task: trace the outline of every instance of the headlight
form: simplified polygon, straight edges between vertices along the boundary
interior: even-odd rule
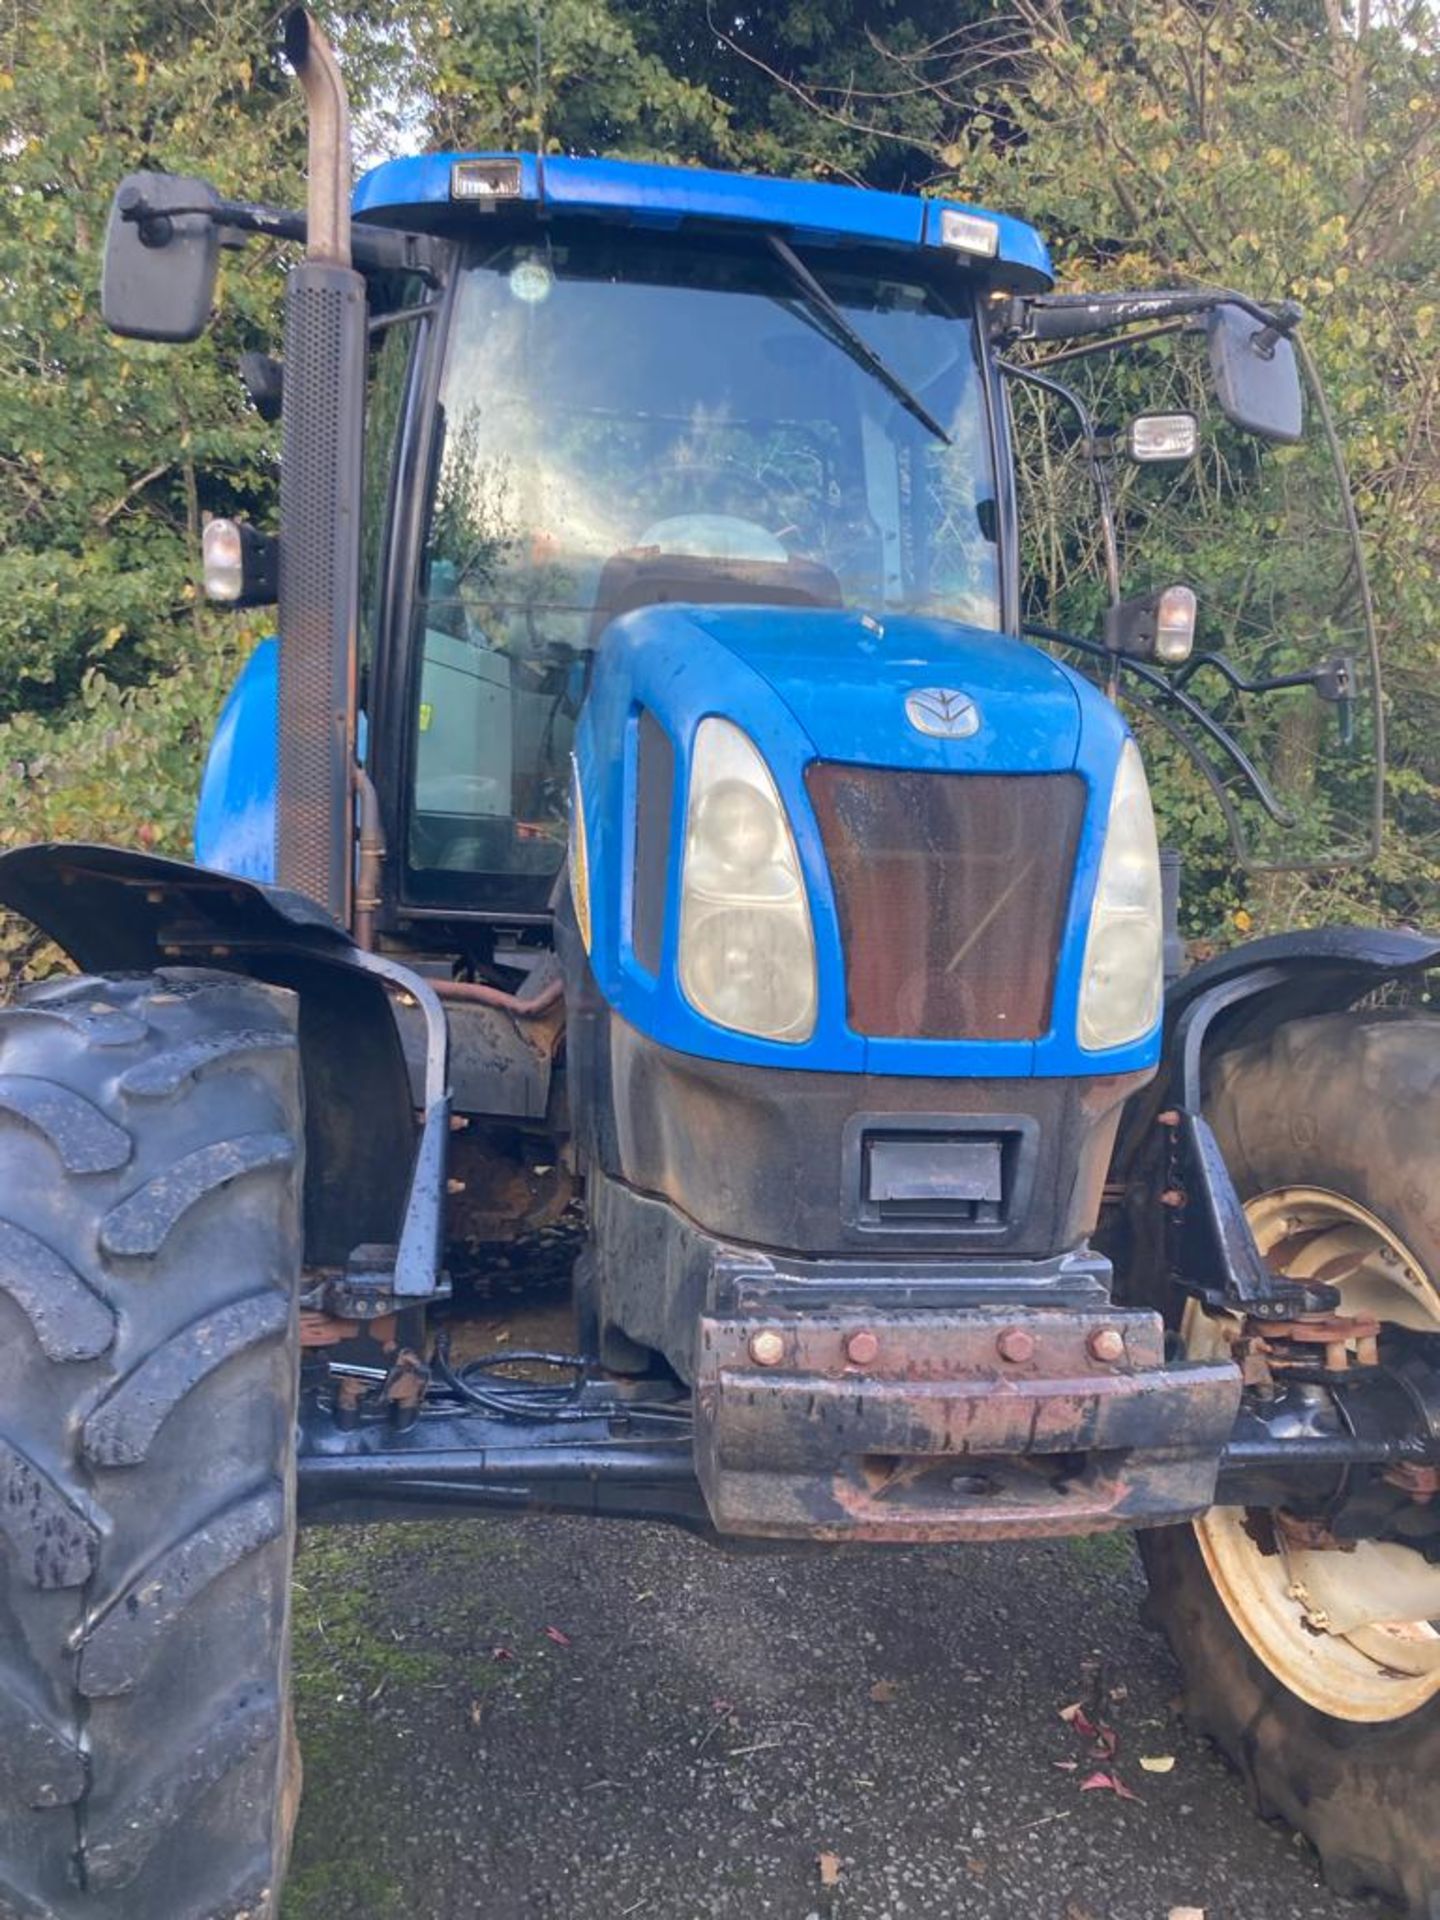
[[[682,989],[696,1010],[715,1023],[737,1031],[794,1042],[806,1040],[814,1028],[817,994],[813,931],[794,840],[771,775],[750,739],[727,721],[711,717],[700,723],[693,750],[682,883],[679,966]]]
[[[1079,1043],[1088,1050],[1108,1049],[1131,1042],[1151,1031],[1161,1006],[1163,924],[1158,844],[1148,786],[1138,750],[1132,740],[1125,741],[1111,799],[1101,865],[1085,951],[1079,1013]]]

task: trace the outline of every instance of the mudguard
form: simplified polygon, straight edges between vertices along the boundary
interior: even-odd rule
[[[28,917],[84,971],[102,974],[151,970],[167,964],[249,974],[297,992],[307,1099],[306,1256],[309,1266],[343,1267],[357,1246],[395,1247],[394,1292],[413,1299],[435,1292],[439,1270],[449,1113],[447,1031],[444,1011],[430,984],[395,963],[356,947],[347,931],[307,896],[146,853],[89,844],[43,843],[0,854],[0,904]],[[410,1081],[389,997],[399,989],[420,1007],[426,1027],[424,1118],[417,1144]]]

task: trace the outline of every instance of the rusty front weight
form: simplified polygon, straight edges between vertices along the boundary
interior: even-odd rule
[[[872,1314],[863,1321],[842,1313],[701,1322],[696,1401],[696,1467],[717,1528],[726,1533],[828,1539],[965,1540],[1178,1521],[1210,1504],[1222,1445],[1229,1437],[1240,1399],[1240,1375],[1228,1362],[1166,1367],[1159,1316],[1129,1309],[979,1308],[959,1313]]]

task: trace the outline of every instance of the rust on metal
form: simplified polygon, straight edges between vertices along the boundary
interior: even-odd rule
[[[1385,1480],[1406,1492],[1419,1504],[1426,1504],[1440,1494],[1440,1467],[1409,1462],[1404,1462],[1387,1469],[1383,1476]]]
[[[450,1199],[445,1220],[452,1239],[490,1243],[508,1242],[549,1225],[563,1213],[575,1195],[574,1175],[552,1143],[541,1143],[521,1128],[475,1124],[450,1139],[449,1159],[450,1179],[461,1183],[460,1187],[446,1186]]]
[[[1244,1370],[1247,1384],[1266,1384],[1276,1371],[1315,1366],[1317,1356],[1313,1350],[1320,1349],[1319,1358],[1325,1370],[1338,1373],[1357,1367],[1378,1367],[1380,1322],[1371,1315],[1314,1314],[1278,1321],[1248,1319],[1227,1337],[1234,1357]]]
[[[1103,1364],[1110,1365],[1116,1364],[1125,1357],[1125,1338],[1117,1328],[1106,1326],[1097,1329],[1088,1336],[1087,1348],[1092,1357]]]
[[[1001,1359],[1014,1365],[1022,1365],[1033,1359],[1035,1350],[1034,1336],[1022,1327],[1007,1327],[997,1335],[995,1345]]]
[[[382,1398],[400,1414],[416,1412],[423,1401],[430,1382],[430,1368],[412,1349],[401,1349],[394,1357],[382,1391]]]
[[[321,1348],[336,1345],[358,1337],[361,1331],[361,1323],[319,1311],[302,1309],[299,1316],[300,1345],[304,1348]]]
[[[852,1333],[847,1339],[845,1345],[846,1355],[851,1364],[864,1367],[872,1364],[879,1355],[879,1342],[875,1333],[867,1328]]]
[[[1014,1538],[1164,1523],[1194,1516],[1213,1500],[1217,1464],[1240,1403],[1240,1373],[1227,1361],[1166,1367],[1160,1316],[1143,1311],[1012,1308],[852,1317],[837,1311],[777,1321],[702,1318],[696,1386],[696,1454],[699,1477],[716,1524],[724,1532],[758,1537],[914,1541]],[[862,1331],[876,1336],[876,1356],[861,1377],[848,1357],[849,1340]],[[1096,1358],[1091,1339],[1106,1331],[1120,1335],[1122,1357],[1109,1363]],[[782,1356],[760,1370],[756,1349]],[[1024,1359],[1002,1359],[1002,1341]]]
[[[1285,1510],[1276,1510],[1271,1517],[1275,1532],[1286,1546],[1309,1551],[1331,1551],[1355,1553],[1357,1542],[1338,1538],[1322,1519],[1298,1515]]]

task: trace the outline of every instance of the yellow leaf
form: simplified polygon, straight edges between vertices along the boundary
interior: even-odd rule
[[[1245,909],[1240,908],[1235,910],[1232,916],[1233,923],[1240,932],[1249,932],[1253,925],[1252,917]]]

